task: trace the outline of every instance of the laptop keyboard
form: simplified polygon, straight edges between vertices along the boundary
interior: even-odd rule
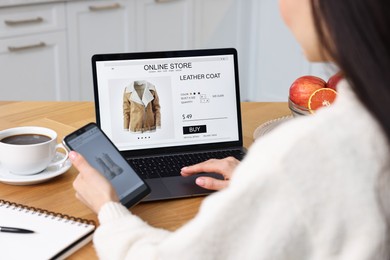
[[[166,177],[181,176],[180,173],[182,167],[191,165],[211,159],[220,159],[232,156],[239,160],[242,160],[245,154],[241,150],[237,149],[238,150],[228,150],[208,152],[199,153],[183,154],[174,155],[168,156],[162,156],[143,158],[127,158],[127,160],[133,167],[144,179],[158,178],[162,177]]]

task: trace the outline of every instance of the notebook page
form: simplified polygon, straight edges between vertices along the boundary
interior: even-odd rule
[[[62,218],[59,215],[55,216],[33,211],[33,210],[11,205],[9,206],[0,203],[0,226],[14,227],[28,229],[36,233],[24,234],[0,232],[1,258],[8,259],[49,259],[68,247],[70,245],[87,234],[92,233],[95,228],[94,225],[82,223]],[[87,239],[91,241],[91,236]]]

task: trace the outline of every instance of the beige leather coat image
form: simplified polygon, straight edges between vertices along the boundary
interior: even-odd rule
[[[136,132],[140,132],[153,131],[161,127],[161,119],[159,99],[156,89],[154,85],[147,81],[134,81],[125,88],[123,96],[123,115],[124,129],[127,131]]]

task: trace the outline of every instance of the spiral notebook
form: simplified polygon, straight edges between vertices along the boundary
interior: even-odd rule
[[[15,227],[34,231],[34,233],[25,234],[0,232],[0,258],[5,259],[64,259],[88,243],[91,239],[96,226],[95,222],[66,215],[3,200],[0,200],[0,226],[7,227]]]

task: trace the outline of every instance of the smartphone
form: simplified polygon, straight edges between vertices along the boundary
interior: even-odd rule
[[[112,184],[116,191],[121,203],[128,208],[134,205],[140,201],[150,193],[150,188],[136,172],[132,168],[121,154],[120,152],[100,128],[94,123],[90,123],[86,125],[68,135],[63,139],[63,143],[69,150],[73,150],[79,153],[95,168]]]

